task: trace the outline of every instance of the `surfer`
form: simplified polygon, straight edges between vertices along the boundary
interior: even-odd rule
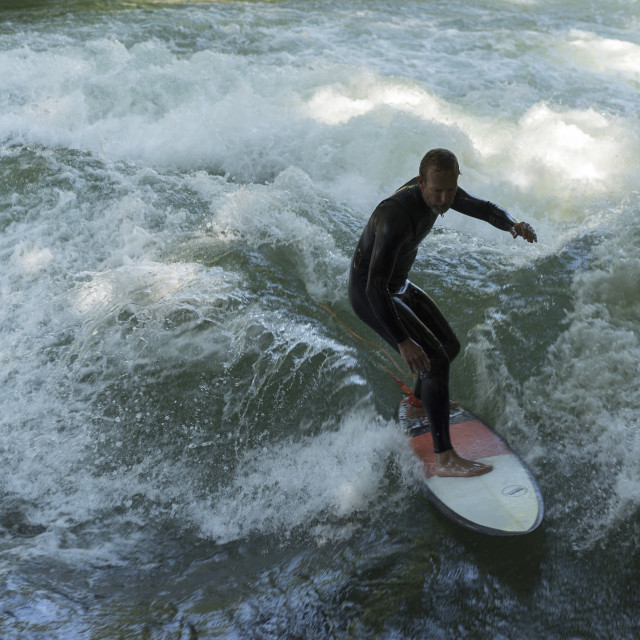
[[[529,224],[515,220],[508,212],[490,202],[477,199],[458,187],[459,166],[456,156],[446,149],[433,149],[425,154],[420,164],[419,174],[378,205],[367,223],[356,248],[350,271],[349,298],[356,315],[399,352],[412,373],[419,374],[406,408],[408,418],[428,417],[434,445],[436,475],[469,477],[491,472],[492,466],[460,457],[453,448],[449,434],[449,365],[459,353],[460,344],[446,319],[428,295],[407,279],[416,256],[419,244],[431,230],[438,216],[442,216],[450,209],[487,222],[502,230],[509,231],[514,238],[522,237],[529,242],[537,242],[537,236]]]

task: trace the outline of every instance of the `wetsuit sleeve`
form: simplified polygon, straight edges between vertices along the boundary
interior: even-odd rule
[[[413,229],[404,229],[402,222],[397,216],[393,216],[393,209],[381,205],[375,215],[375,241],[369,266],[366,293],[367,297],[376,317],[397,343],[401,342],[409,337],[397,314],[389,287],[389,283],[400,248],[406,240],[406,233],[413,233]]]
[[[496,205],[488,201],[481,200],[472,196],[459,187],[451,207],[455,210],[471,217],[483,220],[504,231],[508,231],[518,222],[510,213]]]

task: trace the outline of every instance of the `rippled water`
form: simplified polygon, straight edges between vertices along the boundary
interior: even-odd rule
[[[637,1],[487,0],[476,2],[144,2],[32,1],[0,4],[0,576],[1,638],[632,638],[637,634],[639,505],[640,227],[638,101],[640,82],[640,5]],[[342,323],[377,345],[381,344],[350,312],[345,279],[356,239],[377,202],[414,175],[423,152],[436,145],[452,148],[461,160],[463,188],[500,204],[535,227],[540,240],[535,247],[450,211],[422,246],[412,279],[435,297],[462,341],[463,351],[452,370],[452,394],[485,419],[525,458],[542,487],[547,513],[540,531],[521,539],[497,540],[463,531],[437,513],[421,495],[416,464],[392,417],[400,393],[388,372],[396,368],[376,346],[355,339]]]

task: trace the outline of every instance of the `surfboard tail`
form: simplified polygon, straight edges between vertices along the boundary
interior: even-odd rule
[[[434,470],[435,456],[431,434],[429,428],[412,429],[406,414],[406,398],[399,404],[399,421],[405,428],[410,436],[410,446],[423,465],[424,477],[422,489],[428,499],[449,518],[468,529],[489,535],[508,536],[530,533],[537,528],[543,519],[544,507],[540,490],[530,471],[522,460],[499,435],[474,415],[459,406],[450,411],[450,427],[453,446],[463,457],[493,465],[491,473],[469,478],[453,478],[436,476]]]

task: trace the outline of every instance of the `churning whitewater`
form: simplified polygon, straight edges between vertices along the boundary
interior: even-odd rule
[[[398,3],[391,0],[242,2],[32,1],[0,4],[0,576],[0,635],[4,638],[576,638],[633,636],[639,587],[640,397],[636,382],[640,357],[640,140],[637,108],[640,83],[640,5],[637,1],[503,0]],[[526,247],[492,226],[449,211],[421,247],[411,278],[440,305],[463,345],[450,374],[453,397],[491,424],[532,469],[544,495],[546,518],[541,530],[513,544],[463,532],[432,508],[420,493],[420,469],[393,417],[400,395],[391,373],[411,381],[397,357],[354,317],[347,298],[347,270],[360,233],[376,204],[416,174],[421,156],[431,147],[450,147],[461,161],[460,186],[534,224],[539,244]]]

